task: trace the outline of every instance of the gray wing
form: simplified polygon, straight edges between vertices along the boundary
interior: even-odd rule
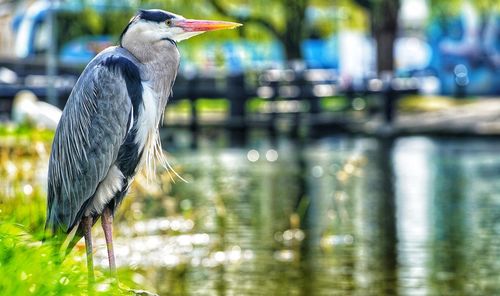
[[[126,74],[117,66],[106,60],[114,57],[101,57],[101,62],[95,60],[85,70],[75,86],[66,105],[55,135],[49,164],[48,185],[48,203],[46,229],[51,230],[53,234],[61,231],[67,233],[74,227],[82,214],[83,207],[87,204],[94,194],[98,185],[105,177],[109,169],[116,159],[120,148],[126,136],[132,117],[132,104],[128,95]]]

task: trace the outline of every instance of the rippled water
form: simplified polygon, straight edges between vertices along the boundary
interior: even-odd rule
[[[201,138],[197,149],[191,149],[186,136],[179,132],[167,142],[172,160],[178,171],[189,183],[169,181],[166,174],[161,175],[162,182],[146,182],[141,175],[116,216],[117,230],[115,244],[119,274],[133,269],[133,279],[138,287],[156,291],[161,295],[500,295],[500,139],[465,138],[451,139],[418,137],[384,140],[338,136],[300,143],[281,138],[273,141],[259,135],[253,137],[245,148],[228,148],[227,139],[216,134]],[[13,158],[4,153],[0,195],[8,201],[20,196],[27,197],[40,190],[34,183],[45,183],[47,148],[37,145],[38,161],[33,163],[20,152]],[[105,243],[97,234],[95,263],[103,268],[107,267]],[[24,203],[22,217],[31,217],[33,213],[43,212],[43,201]],[[41,224],[40,218],[27,219],[33,225]]]
[[[177,182],[167,191],[176,213],[167,217],[160,210],[152,222],[145,222],[132,229],[122,226],[117,240],[118,260],[126,268],[142,269],[144,277],[136,279],[164,294],[217,295],[494,295],[500,292],[500,140],[406,138],[390,141],[362,138],[332,137],[301,145],[285,140],[251,142],[247,148],[225,148],[203,145],[196,150],[174,149],[173,157],[182,168],[181,173],[190,183]],[[155,199],[148,204],[152,209],[169,207],[163,199]],[[105,251],[100,249],[101,264],[105,265]]]

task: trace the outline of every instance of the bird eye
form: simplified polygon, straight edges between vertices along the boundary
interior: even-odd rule
[[[168,26],[171,26],[172,22],[171,20],[167,20],[166,23]]]

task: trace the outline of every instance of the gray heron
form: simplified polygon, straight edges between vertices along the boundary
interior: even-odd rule
[[[178,70],[180,57],[176,43],[207,31],[234,28],[241,25],[233,22],[198,20],[188,19],[166,11],[154,9],[139,11],[129,22],[120,37],[119,45],[108,48],[96,56],[86,67],[72,90],[55,133],[49,162],[47,214],[45,227],[47,239],[51,239],[62,254],[66,255],[83,236],[85,240],[89,282],[94,282],[91,229],[100,217],[106,241],[111,275],[116,278],[116,269],[112,238],[112,224],[115,211],[127,193],[136,173],[144,166],[151,168],[154,157],[162,157],[158,128]]]

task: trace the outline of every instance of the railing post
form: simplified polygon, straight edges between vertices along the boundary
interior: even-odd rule
[[[277,78],[276,80],[271,80],[269,84],[273,91],[272,95],[268,100],[270,103],[270,107],[269,111],[270,117],[270,130],[273,135],[276,131],[276,127],[277,113],[277,103],[279,95],[280,87],[280,82]]]
[[[243,146],[246,142],[246,134],[247,130],[246,121],[246,104],[248,99],[245,84],[245,77],[243,72],[230,74],[227,79],[227,98],[230,104],[229,111],[229,117],[228,119],[230,135],[230,141],[232,146]]]
[[[397,94],[395,90],[393,89],[392,85],[389,84],[386,88],[384,94],[384,123],[390,125],[393,123],[395,115],[395,103],[397,100]]]
[[[304,71],[296,71],[295,74],[297,78],[295,83],[300,89],[301,96],[299,100],[306,100],[309,104],[309,113],[314,114],[319,114],[321,111],[321,98],[315,95],[313,91],[314,87],[314,83],[306,79]]]
[[[196,149],[198,145],[198,135],[199,121],[197,109],[196,105],[197,95],[198,95],[196,91],[199,78],[198,74],[191,76],[187,79],[187,84],[188,88],[187,93],[187,97],[190,103],[190,115],[191,115],[190,119],[189,128],[192,136],[191,147]]]

